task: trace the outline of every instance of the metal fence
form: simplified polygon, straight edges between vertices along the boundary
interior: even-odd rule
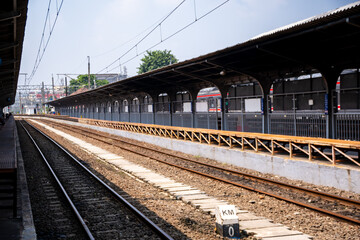
[[[99,114],[99,118],[97,119],[103,120],[107,120],[105,119],[105,115],[104,111],[100,111]]]
[[[263,132],[263,116],[261,113],[261,106],[262,96],[258,95],[253,96],[228,97],[225,100],[226,107],[225,122],[225,129],[231,131],[254,132],[259,132],[259,133]]]
[[[112,113],[110,109],[110,113],[108,110],[105,114],[105,120],[107,120],[111,121],[112,119]]]
[[[154,122],[154,116],[153,112],[142,112],[141,115],[141,123],[149,124],[153,124]]]
[[[337,139],[360,141],[360,88],[354,85],[360,86],[360,79],[359,82],[353,81],[346,81],[346,79],[342,79],[339,88],[332,92],[332,96],[334,96],[335,102],[337,109],[333,115],[333,137]]]
[[[216,113],[196,113],[195,116],[195,127],[197,128],[216,129],[221,129],[221,115]]]
[[[221,108],[220,99],[218,98],[209,98],[207,99],[203,99],[195,101],[196,109],[195,118],[195,122],[194,126],[197,128],[217,129],[221,129]]]
[[[325,114],[329,107],[327,94],[323,89],[318,91],[274,94],[269,96],[268,101],[271,110],[268,115],[268,121],[269,133],[287,135],[313,137],[321,137],[326,138],[328,135],[328,115]],[[297,89],[291,89],[295,91]]]
[[[140,123],[140,113],[136,112],[131,112],[130,115],[130,122],[139,123]]]
[[[118,107],[114,107],[114,111],[112,113],[112,120],[115,121],[119,121],[120,116],[119,113],[119,108]]]
[[[285,112],[280,113],[278,112],[269,114],[269,133],[273,134],[277,134],[298,136],[317,137],[321,137],[326,138],[327,115],[323,113],[303,112],[304,113],[298,112],[291,113]]]
[[[333,138],[339,139],[360,141],[360,109],[341,109],[333,113],[331,123],[329,120],[330,116],[326,115],[324,106],[326,97],[323,92],[309,93],[273,95],[273,99],[269,98],[269,107],[277,106],[279,98],[283,100],[288,99],[288,103],[282,103],[283,110],[270,111],[268,114],[268,128],[270,134],[275,134],[326,138],[331,130]],[[192,105],[190,101],[185,104],[176,102],[170,107],[169,103],[160,103],[156,105],[157,112],[154,115],[151,104],[144,104],[144,106],[136,107],[136,109],[141,109],[141,112],[127,112],[132,108],[122,107],[109,109],[103,106],[78,107],[67,107],[59,109],[62,114],[78,117],[109,120],[116,121],[164,125],[171,126],[190,127],[210,129],[221,129],[221,109],[217,100],[208,100],[196,101],[196,112],[192,114]],[[263,132],[264,120],[264,116],[259,112],[246,112],[246,103],[245,98],[233,98],[229,103],[229,112],[225,113],[225,117],[224,122],[225,130],[245,132]],[[334,99],[336,100],[337,93],[333,93]],[[305,108],[314,108],[316,109],[302,110]],[[170,111],[176,111],[170,115]],[[328,125],[332,123],[332,127]]]
[[[162,112],[157,112],[155,115],[155,124],[162,125],[170,126],[171,124],[171,118],[170,113]]]
[[[173,126],[186,127],[193,127],[193,120],[192,113],[173,113],[172,116],[172,124]]]
[[[155,124],[170,126],[171,124],[170,104],[170,102],[159,102],[154,104],[155,110]]]
[[[263,116],[259,113],[228,113],[225,115],[226,123],[226,130],[232,131],[251,132],[256,132],[260,133],[263,132]]]
[[[360,112],[336,112],[338,113],[334,113],[334,138],[346,140],[351,140],[360,141]]]
[[[194,126],[192,114],[192,102],[189,100],[186,100],[182,101],[178,101],[172,102],[172,111],[173,109],[172,118],[172,124],[173,126],[186,127],[192,127]]]
[[[129,117],[130,117],[128,112],[121,112],[120,115],[120,121],[123,122],[129,122]]]

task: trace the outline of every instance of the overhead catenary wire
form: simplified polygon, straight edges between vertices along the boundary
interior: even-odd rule
[[[132,41],[138,37],[151,28],[156,25],[156,27],[159,23],[159,22],[163,20],[166,16],[165,16],[158,20],[150,26],[143,30],[139,33],[124,42],[123,42],[115,47],[111,48],[111,49],[104,52],[98,54],[94,56],[91,56],[94,58],[99,57],[114,51],[115,50],[121,47],[122,47],[128,43]]]
[[[142,38],[132,47],[118,58],[111,63],[107,66],[105,67],[101,70],[96,73],[99,73],[105,70],[117,62],[131,51],[136,48],[137,51],[137,46],[143,41],[153,32],[167,19],[186,1],[187,0],[184,0],[178,4],[163,20],[161,20],[159,24],[158,24],[151,30]]]
[[[46,16],[39,46],[37,56],[35,60],[34,66],[29,78],[28,79],[28,84],[32,80],[39,66],[44,55],[55,27],[60,11],[63,5],[64,0],[61,1],[59,7],[56,0],[56,7],[57,8],[56,12],[56,16],[51,26],[50,20],[50,16],[51,0],[49,0],[49,2]],[[46,30],[47,22],[49,22],[49,35],[46,41],[44,41],[45,32]]]
[[[43,30],[41,36],[39,47],[37,53],[36,60],[35,58],[35,62],[34,66],[37,62],[38,60],[40,55],[40,51],[43,44],[44,34],[45,36],[46,25],[46,21],[47,23],[48,16],[50,12],[51,0],[49,0],[48,8],[47,9],[47,13],[45,18],[45,22],[43,28]],[[35,68],[35,66],[34,67],[33,72]]]
[[[96,55],[92,56],[92,58],[95,58],[100,57],[107,54],[112,52],[115,50],[124,46],[138,37],[151,28],[152,28],[159,25],[159,22],[163,22],[163,21],[167,16],[168,18],[168,14],[159,19],[154,23],[134,36],[124,42],[123,42],[116,46],[106,51],[99,53]],[[82,61],[76,69],[77,70],[85,61]],[[119,66],[121,66],[121,60],[119,57]],[[84,59],[87,60],[87,59],[88,58]],[[161,26],[161,23],[160,24]]]
[[[199,18],[195,18],[195,20],[186,25],[173,33],[167,37],[163,39],[162,39],[158,42],[140,53],[136,52],[136,55],[125,61],[121,63],[123,65],[129,62],[138,57],[138,56],[143,54],[157,46],[176,35],[192,25],[202,19],[216,10],[231,0],[226,0],[201,16]],[[122,58],[123,57],[120,57],[114,62],[110,64],[105,68],[98,72],[99,73],[103,71],[104,70],[106,70],[106,73],[110,72],[119,67],[120,66],[115,66],[114,68],[108,69],[111,65],[112,65],[118,60]],[[132,47],[131,51],[133,49]]]

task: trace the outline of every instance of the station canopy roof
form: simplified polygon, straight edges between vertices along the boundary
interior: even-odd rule
[[[15,99],[18,80],[22,50],[27,12],[28,0],[1,0],[0,3],[0,107],[8,106],[14,103]]]
[[[103,100],[130,98],[134,96],[138,97],[147,94],[153,97],[161,93],[172,93],[180,91],[188,91],[194,95],[199,90],[206,87],[216,86],[221,90],[225,90],[232,84],[258,82],[265,90],[270,88],[273,81],[277,79],[284,79],[317,72],[330,76],[338,74],[345,69],[356,68],[360,67],[360,2],[356,2],[326,13],[291,24],[260,35],[240,44],[185,61],[174,64],[85,92],[49,102],[53,106],[63,106],[96,102]],[[330,88],[335,88],[335,83]]]

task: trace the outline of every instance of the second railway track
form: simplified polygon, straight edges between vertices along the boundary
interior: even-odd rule
[[[32,127],[23,121],[23,126],[33,140],[44,159],[46,159],[51,170],[62,185],[62,187],[66,194],[83,227],[88,234],[89,239],[172,239],[166,232],[156,225],[144,215],[108,186],[86,168],[62,147],[41,132]]]
[[[50,121],[45,121],[49,124],[55,127],[76,133],[100,142],[149,158],[156,161],[192,172],[240,187],[267,195],[304,207],[356,224],[360,225],[360,201],[301,187],[249,174],[220,167],[195,160],[168,153],[141,145],[133,143],[123,140],[119,137],[113,137],[109,134],[92,131],[82,127],[68,126]],[[156,153],[154,157],[154,153],[150,156],[149,152]]]

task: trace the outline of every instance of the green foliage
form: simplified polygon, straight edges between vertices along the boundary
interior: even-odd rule
[[[70,81],[69,88],[69,94],[71,94],[79,89],[84,87],[87,88],[88,88],[88,75],[80,75],[76,78],[78,79],[73,79]],[[96,79],[96,85],[97,87],[105,85],[109,83],[107,80],[100,80]],[[94,74],[91,74],[90,77],[90,83],[92,89],[94,86],[94,79],[96,78]]]
[[[145,55],[141,60],[141,64],[138,68],[138,74],[140,74],[165,66],[179,62],[173,54],[171,54],[171,50],[166,50],[162,51],[160,50],[156,50],[154,51],[147,51]]]

